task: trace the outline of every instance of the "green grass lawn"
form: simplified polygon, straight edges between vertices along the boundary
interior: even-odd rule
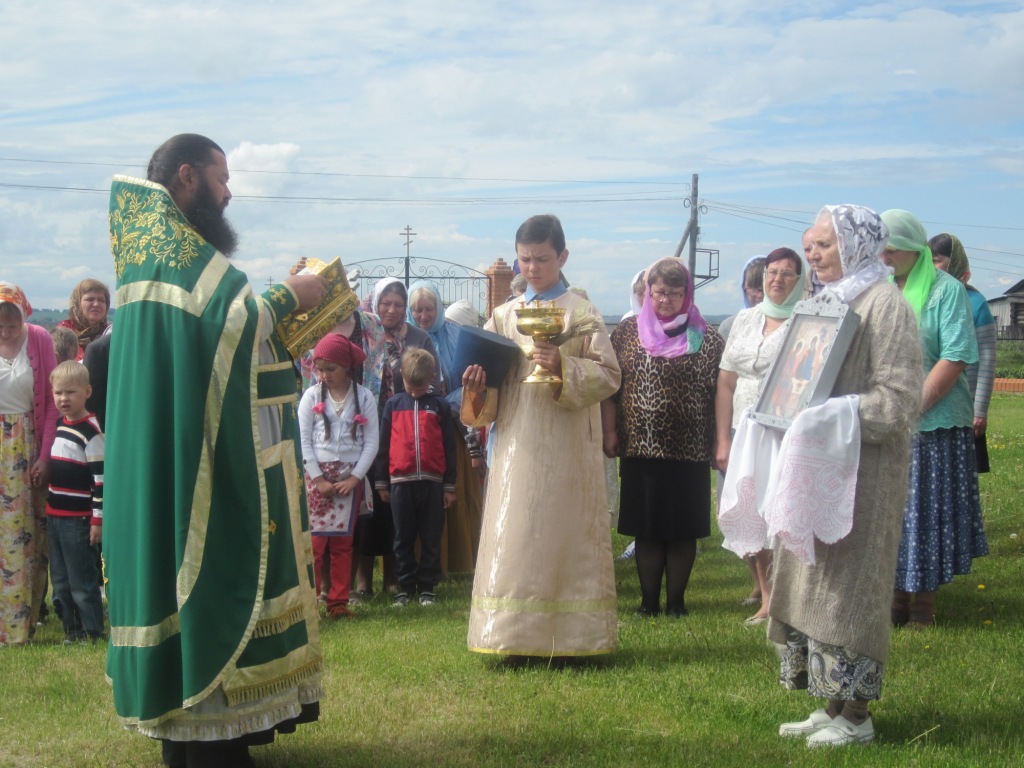
[[[640,598],[633,563],[616,563],[620,621],[618,654],[577,667],[550,670],[542,663],[514,669],[465,649],[470,583],[464,578],[443,583],[438,606],[395,611],[379,598],[353,620],[322,624],[326,665],[321,720],[252,753],[260,766],[429,766],[919,766],[1020,766],[1024,749],[1024,521],[1021,514],[1024,471],[1024,396],[995,394],[990,415],[991,474],[981,477],[982,497],[991,555],[975,561],[975,571],[940,590],[937,626],[925,632],[894,631],[881,701],[873,707],[877,737],[872,746],[810,752],[801,741],[782,741],[775,733],[780,722],[804,718],[816,705],[805,693],[785,691],[777,683],[777,656],[760,629],[741,624],[750,611],[737,603],[750,589],[746,565],[721,548],[718,533],[703,541],[686,601],[691,615],[681,620],[643,620],[632,614]],[[30,647],[0,649],[0,766],[159,766],[158,745],[119,728],[103,673],[104,649],[97,647],[62,647],[59,623],[51,618]],[[627,541],[615,536],[616,553]]]

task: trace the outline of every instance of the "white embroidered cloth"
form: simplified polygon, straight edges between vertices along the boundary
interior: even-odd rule
[[[814,538],[830,545],[844,537],[851,531],[860,448],[859,399],[856,395],[829,399],[825,404],[803,410],[783,436],[778,431],[763,426],[744,415],[733,441],[718,514],[719,527],[725,538],[722,546],[742,557],[753,554],[763,548],[768,537],[773,536],[805,564],[815,564]]]

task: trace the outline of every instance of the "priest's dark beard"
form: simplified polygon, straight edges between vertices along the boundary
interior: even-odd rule
[[[223,214],[223,209],[218,206],[207,183],[203,180],[197,192],[193,203],[185,213],[189,221],[199,233],[206,240],[225,256],[230,256],[236,251],[238,243],[238,235]]]

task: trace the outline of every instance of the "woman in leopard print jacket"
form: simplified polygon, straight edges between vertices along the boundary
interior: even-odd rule
[[[646,270],[646,292],[640,313],[623,321],[610,336],[623,372],[620,391],[602,405],[605,454],[619,457],[621,484],[619,533],[636,536],[636,560],[642,595],[641,615],[659,614],[662,579],[666,584],[666,614],[676,617],[686,615],[685,593],[696,554],[697,539],[710,535],[710,468],[714,435],[714,405],[717,374],[724,343],[717,331],[707,325],[693,301],[693,282],[679,258],[665,258]]]

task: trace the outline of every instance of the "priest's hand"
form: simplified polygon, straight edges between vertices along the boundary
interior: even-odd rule
[[[285,282],[296,294],[299,304],[296,311],[303,312],[314,308],[320,304],[327,292],[329,286],[326,280],[318,275],[308,274],[304,275],[298,275],[288,278]]]

